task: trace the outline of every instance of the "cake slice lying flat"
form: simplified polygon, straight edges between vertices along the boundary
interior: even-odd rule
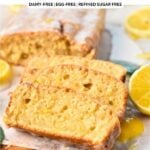
[[[114,78],[103,73],[98,72],[91,70],[89,70],[83,67],[72,65],[60,65],[58,66],[50,67],[42,69],[34,69],[24,74],[24,75],[21,82],[27,83],[26,82],[34,84],[36,86],[44,86],[48,87],[52,85],[53,86],[64,87],[72,89],[77,92],[86,94],[97,98],[104,99],[108,106],[113,109],[113,111],[121,120],[124,116],[126,106],[127,96],[127,90],[125,86],[121,81],[117,80]]]
[[[116,78],[117,79],[124,81],[126,73],[126,69],[123,67],[119,65],[106,61],[90,59],[80,57],[72,56],[56,56],[50,57],[41,56],[37,57],[33,57],[29,62],[27,68],[29,69],[38,68],[42,68],[46,67],[59,65],[63,64],[67,64],[78,65],[85,67],[89,69],[95,70],[100,72],[105,73]]]
[[[27,131],[35,133],[42,136],[46,136],[52,138],[66,140],[80,145],[80,144],[85,146],[89,149],[106,150],[111,148],[114,143],[120,132],[120,125],[118,119],[113,115],[112,110],[100,101],[89,96],[76,93],[68,89],[62,88],[48,87],[35,87],[29,84],[20,84],[17,88],[12,94],[11,99],[4,118],[5,123],[11,127],[15,127],[23,129]]]

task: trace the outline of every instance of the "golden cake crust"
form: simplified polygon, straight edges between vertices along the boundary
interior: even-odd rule
[[[117,122],[116,123],[113,128],[112,128],[108,131],[108,135],[104,137],[103,141],[101,143],[93,144],[92,145],[91,141],[88,141],[87,139],[87,141],[79,139],[72,137],[71,138],[64,135],[60,136],[54,134],[50,134],[46,132],[42,132],[39,130],[34,130],[24,126],[16,125],[15,126],[12,124],[6,124],[10,127],[13,127],[26,130],[28,132],[36,134],[41,136],[50,138],[62,141],[68,143],[70,145],[76,144],[75,145],[75,146],[82,147],[89,150],[111,150],[116,140],[116,139],[119,135],[121,131],[120,127],[120,123],[119,121]]]

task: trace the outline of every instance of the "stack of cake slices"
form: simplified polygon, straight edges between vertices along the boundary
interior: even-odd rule
[[[47,137],[66,141],[71,144],[82,146],[84,149],[105,150],[111,149],[120,133],[120,123],[124,117],[126,106],[128,92],[123,82],[127,71],[122,67],[116,64],[110,62],[99,60],[91,60],[86,58],[73,56],[56,56],[50,57],[42,56],[40,57],[33,57],[29,62],[18,86],[12,93],[11,98],[4,117],[5,123],[9,126],[23,129],[28,132]]]

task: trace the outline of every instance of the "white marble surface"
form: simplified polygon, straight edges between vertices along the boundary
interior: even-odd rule
[[[110,59],[115,60],[122,60],[138,64],[142,65],[142,64],[146,63],[145,60],[140,59],[136,56],[141,53],[142,53],[141,49],[139,48],[138,44],[129,37],[124,30],[125,29],[121,26],[118,26],[110,24],[110,25],[107,26],[108,30],[111,32],[112,36],[112,52],[110,58]]]

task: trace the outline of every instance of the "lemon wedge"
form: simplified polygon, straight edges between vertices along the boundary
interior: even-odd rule
[[[150,7],[145,7],[143,8],[138,10],[129,15],[125,21],[125,28],[127,32],[128,32],[131,37],[131,38],[135,39],[144,38],[150,38]]]
[[[1,85],[8,82],[9,81],[10,81],[12,74],[10,65],[6,62],[4,60],[0,59],[0,85]]]
[[[150,115],[150,65],[145,65],[141,67],[141,68],[134,72],[134,73],[131,77],[129,81],[129,90],[130,96],[132,100],[140,111],[145,114]]]
[[[142,134],[144,130],[144,125],[143,123],[139,118],[135,117],[133,118],[128,118],[121,123],[121,133],[118,139],[120,142],[126,142],[135,138]]]

